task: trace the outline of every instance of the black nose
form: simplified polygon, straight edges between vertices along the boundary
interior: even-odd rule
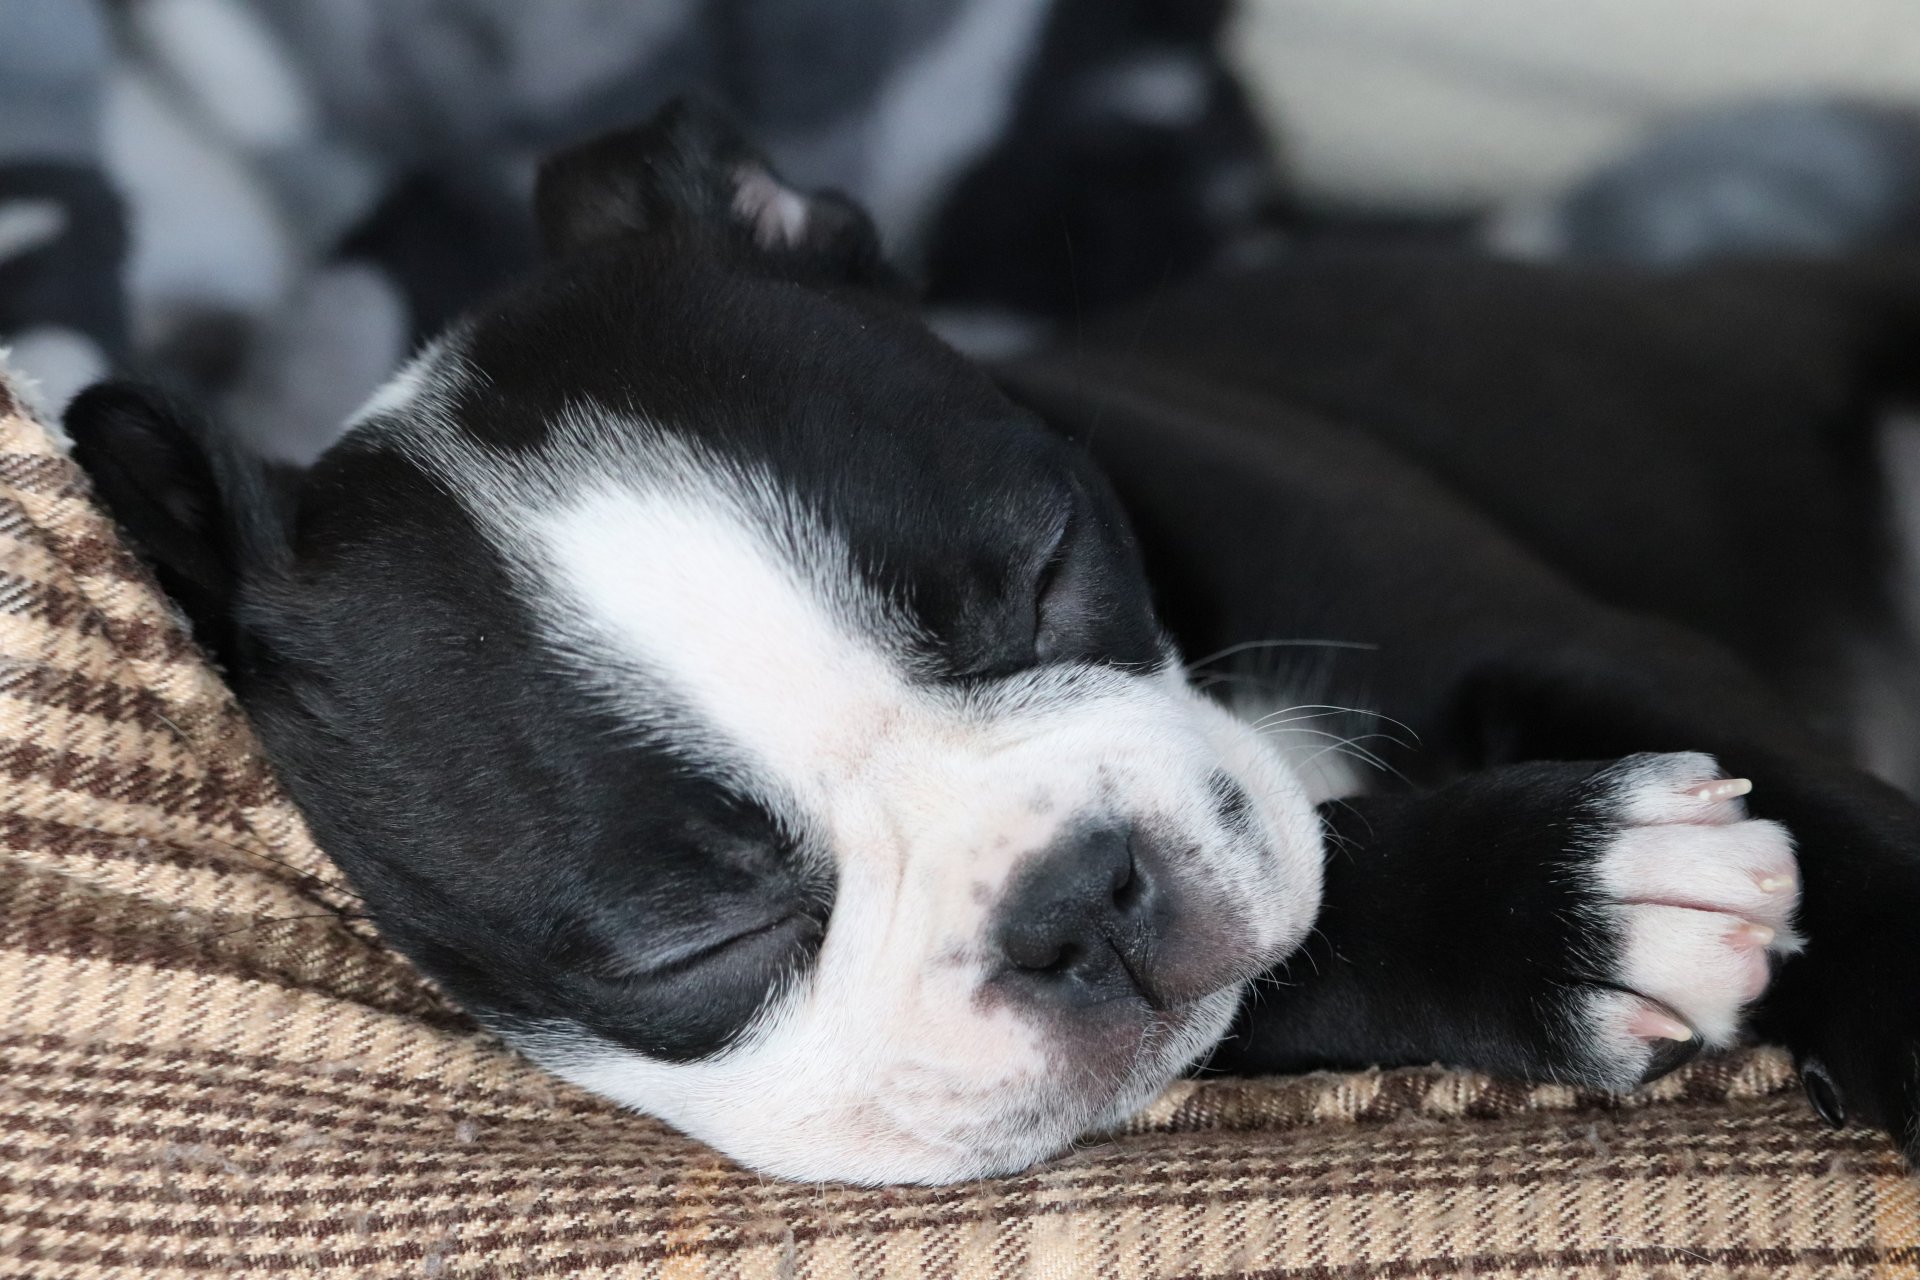
[[[1015,875],[1004,897],[995,935],[1009,966],[1006,976],[1039,998],[1073,1008],[1126,997],[1142,997],[1157,1008],[1163,1003],[1152,979],[1151,961],[1165,898],[1147,860],[1137,855],[1135,831],[1125,827],[1100,827],[1065,838]]]

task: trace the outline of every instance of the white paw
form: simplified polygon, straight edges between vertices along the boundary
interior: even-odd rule
[[[1596,1054],[1611,1064],[1610,1076],[1630,1084],[1705,1047],[1724,1047],[1739,1037],[1743,1010],[1766,990],[1773,955],[1790,954],[1802,945],[1791,926],[1799,900],[1799,879],[1791,836],[1779,823],[1748,818],[1743,796],[1752,788],[1742,780],[1726,779],[1714,758],[1694,752],[1630,757],[1599,776],[1602,843],[1589,867],[1593,904],[1616,947],[1606,965],[1616,989],[1595,991],[1587,1001]]]

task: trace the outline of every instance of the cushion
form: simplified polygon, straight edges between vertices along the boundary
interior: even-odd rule
[[[1544,7],[1535,0],[1240,0],[1229,53],[1275,138],[1283,140],[1288,178],[1308,199],[1438,212],[1470,210],[1518,198],[1550,196],[1636,145],[1652,131],[1692,113],[1752,101],[1804,103],[1825,99],[1911,108],[1920,103],[1920,22],[1906,0],[1588,0]]]
[[[0,1274],[25,1277],[254,1276],[1197,1277],[1910,1275],[1920,1264],[1920,1189],[1879,1134],[1819,1126],[1779,1052],[1758,1050],[1699,1063],[1628,1099],[1430,1069],[1177,1084],[1127,1127],[1021,1176],[952,1187],[872,1189],[770,1182],[671,1131],[544,1075],[476,1029],[379,939],[275,782],[231,696],[172,615],[53,439],[27,415],[0,370],[0,1233]]]

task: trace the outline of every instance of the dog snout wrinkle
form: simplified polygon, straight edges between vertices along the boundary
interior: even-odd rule
[[[1164,893],[1155,869],[1136,853],[1137,829],[1126,825],[1105,825],[1071,832],[1013,877],[1006,894],[995,940],[1009,967],[1006,975],[1039,1001],[1066,1007],[1081,1007],[1124,998],[1142,999],[1156,1009],[1169,1003],[1152,978],[1155,945],[1165,926]]]

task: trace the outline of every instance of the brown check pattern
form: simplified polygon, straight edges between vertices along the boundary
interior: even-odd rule
[[[220,679],[194,649],[47,434],[20,414],[0,377],[0,1277],[405,1276],[1268,1278],[1567,1276],[1920,1276],[1920,1189],[1878,1135],[1817,1127],[1779,1054],[1760,1051],[1704,1063],[1628,1100],[1430,1070],[1177,1085],[1125,1130],[1021,1177],[957,1187],[874,1190],[778,1183],[748,1173],[663,1127],[547,1078],[476,1032],[355,916],[355,899],[278,790]]]

